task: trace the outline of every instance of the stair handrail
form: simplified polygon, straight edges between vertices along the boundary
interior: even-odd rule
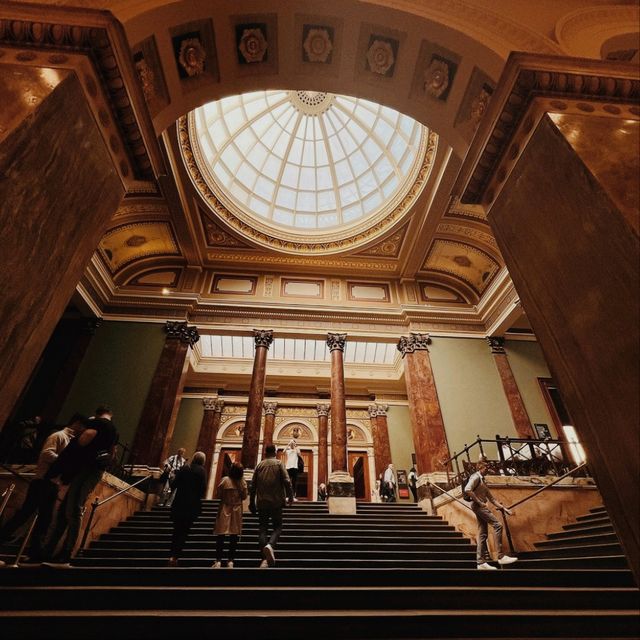
[[[0,518],[1,518],[7,505],[16,486],[15,483],[12,482],[4,491],[0,497],[2,498],[2,502],[0,505]]]
[[[82,555],[84,551],[87,539],[96,510],[101,506],[125,493],[129,492],[132,489],[143,482],[148,481],[150,476],[145,476],[134,483],[129,485],[123,489],[108,497],[100,500],[96,497],[91,504],[91,512],[86,526],[85,527],[80,545],[78,549],[78,555]]]
[[[1,468],[10,473],[22,481],[28,483],[30,483],[32,479],[30,478],[26,478],[24,475],[12,468],[3,463],[0,463],[0,468]]]
[[[514,508],[535,497],[544,491],[558,483],[567,477],[573,475],[577,471],[587,466],[586,460],[585,461],[551,482],[547,484],[533,493],[514,503],[507,507],[510,510]]]
[[[472,508],[467,504],[463,501],[459,499],[437,485],[430,481],[429,480],[428,485],[433,487],[435,488],[442,493],[447,495],[449,497],[457,502],[466,508],[470,510],[472,510]]]

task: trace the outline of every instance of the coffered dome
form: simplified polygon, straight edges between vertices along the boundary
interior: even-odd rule
[[[229,97],[200,107],[188,116],[188,133],[195,164],[204,182],[227,214],[270,238],[280,238],[294,246],[313,247],[359,236],[360,242],[368,240],[365,230],[377,225],[383,231],[405,213],[410,203],[419,193],[424,183],[425,156],[429,147],[429,131],[415,120],[387,107],[357,98],[311,91],[262,91]]]

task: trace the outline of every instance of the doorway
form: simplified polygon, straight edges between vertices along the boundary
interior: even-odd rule
[[[295,490],[296,496],[298,500],[307,501],[313,500],[313,454],[311,450],[299,449],[299,453],[304,462],[304,471],[298,473]],[[282,461],[284,460],[284,454],[282,449],[278,453],[278,459]]]
[[[215,483],[213,488],[214,496],[215,498],[215,492],[222,478],[228,474],[231,466],[234,462],[241,462],[241,449],[236,449],[222,448],[218,458]]]
[[[355,491],[355,496],[357,500],[366,501],[370,501],[370,491],[369,474],[368,457],[366,452],[348,452],[348,464],[350,473],[354,479]]]

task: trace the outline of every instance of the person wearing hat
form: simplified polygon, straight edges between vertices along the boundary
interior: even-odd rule
[[[503,527],[494,514],[488,507],[488,502],[492,503],[495,507],[508,515],[513,514],[510,510],[494,498],[484,480],[484,475],[487,468],[487,460],[485,456],[481,455],[478,460],[477,471],[470,476],[464,488],[468,500],[472,502],[471,507],[476,517],[478,526],[477,541],[477,569],[482,570],[494,570],[498,568],[488,563],[492,560],[487,546],[488,528],[489,524],[493,529],[495,544],[498,556],[498,565],[507,565],[516,562],[518,558],[505,555],[502,550],[502,535]]]

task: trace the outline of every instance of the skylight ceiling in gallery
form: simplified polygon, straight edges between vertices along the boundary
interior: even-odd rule
[[[402,201],[413,185],[424,162],[429,131],[413,119],[387,107],[357,98],[310,91],[262,91],[228,97],[205,105],[189,115],[190,138],[197,164],[206,183],[226,207],[257,222],[286,231],[313,235],[353,228],[382,218]]]
[[[330,362],[330,353],[325,340],[321,340],[297,338],[279,338],[275,337],[269,351],[268,360],[303,362]],[[201,336],[198,347],[203,358],[217,358],[254,359],[254,338],[247,336],[210,335],[206,334]],[[345,364],[362,364],[393,365],[398,354],[395,342],[346,341],[344,360]]]

